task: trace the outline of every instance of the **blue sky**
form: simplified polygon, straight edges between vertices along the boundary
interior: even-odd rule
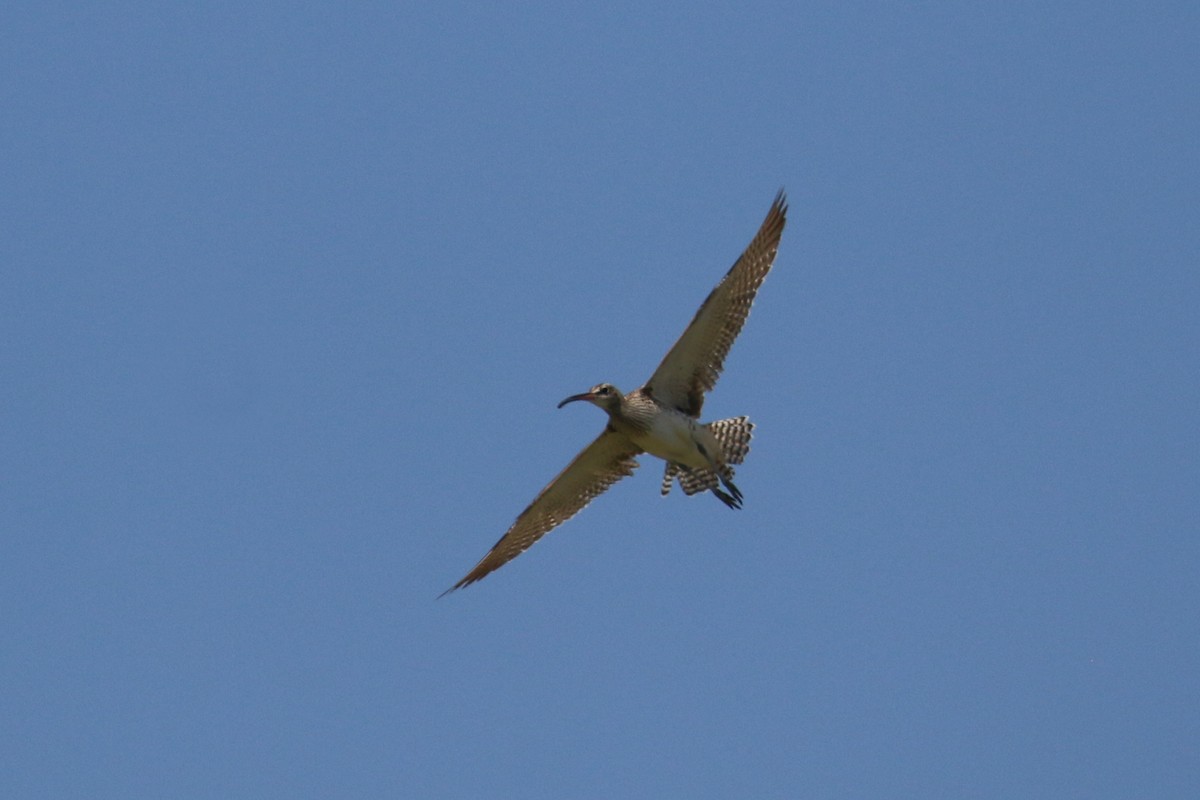
[[[0,416],[0,793],[7,797],[1191,798],[1200,782],[1200,347],[1199,15],[1193,3],[442,4],[8,4],[0,14]],[[440,600],[539,490],[604,424],[597,409],[555,403],[604,379],[628,390],[643,381],[751,236],[782,185],[792,205],[778,261],[705,409],[709,418],[748,414],[759,427],[739,480],[746,508],[733,513],[709,496],[660,498],[654,461],[495,575]]]

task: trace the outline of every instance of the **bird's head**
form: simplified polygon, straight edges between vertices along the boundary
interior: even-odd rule
[[[587,401],[607,411],[613,411],[619,407],[623,397],[620,391],[613,385],[606,383],[602,383],[593,387],[587,392],[570,396],[566,398],[558,404],[558,408],[562,408],[566,404],[577,401]]]

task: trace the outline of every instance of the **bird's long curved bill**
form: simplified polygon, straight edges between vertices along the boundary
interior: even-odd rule
[[[589,400],[594,396],[589,392],[582,393],[570,396],[561,401],[556,407],[560,409],[567,404],[572,402],[584,400]]]

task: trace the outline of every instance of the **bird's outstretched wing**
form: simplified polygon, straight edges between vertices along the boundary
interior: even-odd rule
[[[549,531],[569,519],[620,479],[631,474],[638,465],[635,456],[643,452],[623,435],[607,429],[575,457],[572,462],[540,492],[536,498],[521,514],[491,550],[469,573],[445,593],[461,588],[477,581],[522,553]]]
[[[785,194],[781,189],[753,240],[701,306],[686,330],[666,355],[645,386],[656,401],[694,417],[699,417],[706,391],[714,387],[732,343],[742,329],[758,290],[773,264],[786,221],[787,204]]]

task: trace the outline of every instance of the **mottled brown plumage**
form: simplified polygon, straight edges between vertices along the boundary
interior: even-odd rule
[[[699,417],[705,393],[714,388],[732,344],[744,325],[758,290],[772,266],[786,222],[786,197],[781,190],[754,239],[697,311],[692,321],[666,355],[645,386],[659,403],[672,407],[693,417]]]
[[[698,421],[705,393],[714,388],[732,344],[744,325],[757,292],[774,261],[786,220],[786,197],[781,190],[752,242],[706,299],[687,328],[643,387],[625,395],[610,384],[599,384],[587,392],[566,398],[558,406],[583,399],[603,409],[609,417],[605,431],[576,457],[519,516],[488,554],[448,592],[469,585],[516,557],[553,528],[571,518],[608,487],[637,469],[636,455],[646,452],[667,460],[662,492],[665,496],[676,478],[687,495],[708,490],[729,507],[741,508],[742,494],[733,483],[733,465],[741,463],[748,452],[753,426],[745,416],[701,425]]]

